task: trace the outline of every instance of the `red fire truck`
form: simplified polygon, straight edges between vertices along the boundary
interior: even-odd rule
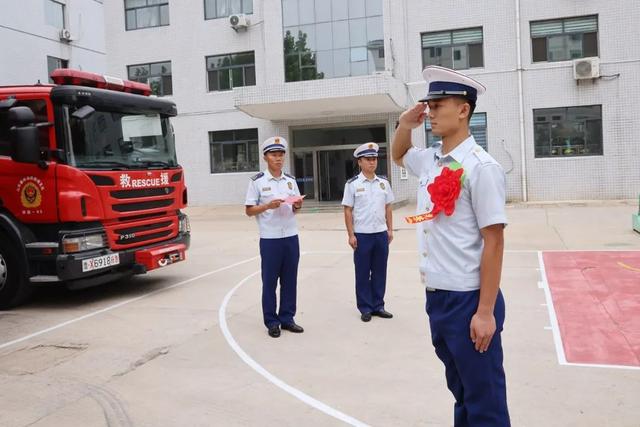
[[[190,229],[187,216],[180,211],[188,204],[183,170],[177,162],[174,135],[170,119],[178,113],[174,102],[150,96],[149,85],[70,69],[57,69],[51,75],[55,85],[0,86],[0,309],[15,306],[25,301],[37,286],[63,285],[73,290],[102,284],[134,274],[138,274],[183,260],[190,241]]]

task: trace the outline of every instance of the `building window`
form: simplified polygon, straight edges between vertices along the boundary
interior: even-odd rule
[[[533,110],[534,116],[534,127],[535,157],[570,157],[585,155],[603,155],[602,110],[601,104],[592,106],[584,106],[542,109]]]
[[[153,95],[162,96],[172,95],[172,80],[171,61],[163,62],[145,64],[131,65],[127,67],[129,80],[148,84],[151,88]]]
[[[487,137],[487,128],[486,113],[482,112],[472,114],[472,116],[469,125],[469,129],[477,144],[486,150],[488,150]],[[435,142],[442,141],[440,137],[433,135],[430,122],[426,119],[425,123],[425,127],[427,139],[427,147],[432,146]]]
[[[49,25],[53,26],[57,28],[65,28],[64,13],[64,4],[58,2],[53,0],[44,0],[45,22]]]
[[[259,170],[258,139],[258,129],[238,129],[240,130],[219,131],[209,132],[210,144],[210,155],[211,173],[247,172]]]
[[[234,14],[253,14],[253,0],[205,0],[205,19],[213,19],[227,17]]]
[[[482,27],[440,32],[422,33],[422,51],[423,67],[430,65],[436,65],[458,70],[476,67],[483,67],[483,36]]]
[[[169,4],[168,0],[125,0],[126,29],[131,30],[169,25]]]
[[[583,17],[530,22],[530,27],[532,43],[532,54],[533,62],[547,62],[570,60],[578,58],[598,56],[598,27],[597,16],[588,16]]]
[[[48,74],[49,83],[54,83],[50,76],[52,72],[56,69],[63,68],[68,68],[68,60],[58,58],[50,56],[47,56],[47,64]]]
[[[256,84],[254,52],[243,52],[233,54],[219,55],[206,57],[206,66],[208,78],[208,91],[218,91],[229,90],[235,87],[252,86]]]
[[[385,69],[384,40],[382,9],[382,0],[282,0],[285,68],[285,82],[372,74]]]

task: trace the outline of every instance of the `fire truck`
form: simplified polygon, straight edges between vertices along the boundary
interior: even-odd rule
[[[172,101],[151,96],[149,85],[77,70],[57,69],[50,74],[54,83],[17,86],[0,86],[0,310],[24,303],[38,286],[65,286],[70,289],[79,289],[103,284],[182,261],[191,241],[188,217],[180,210],[187,206],[187,191],[184,181],[184,171],[177,161],[174,134],[170,119],[178,113]]]

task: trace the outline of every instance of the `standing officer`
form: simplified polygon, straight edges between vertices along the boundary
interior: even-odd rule
[[[419,104],[403,113],[394,136],[392,151],[393,160],[419,179],[418,213],[431,213],[415,220],[424,220],[421,247],[423,251],[420,266],[421,277],[426,287],[426,310],[429,317],[433,345],[437,355],[445,365],[447,385],[455,397],[454,420],[455,427],[499,427],[510,426],[507,404],[501,333],[505,315],[504,299],[499,289],[503,255],[503,230],[507,222],[505,211],[505,176],[502,168],[469,134],[469,120],[475,108],[477,96],[486,91],[483,85],[468,77],[446,68],[430,66],[422,72],[428,84],[428,94]],[[442,136],[442,144],[425,149],[412,147],[411,130],[422,125],[428,115],[434,135]]]
[[[245,204],[246,214],[250,216],[256,216],[260,233],[260,246],[262,281],[262,306],[264,322],[270,336],[276,338],[280,336],[280,328],[296,333],[303,333],[303,328],[295,323],[294,318],[296,311],[297,274],[299,258],[299,244],[295,214],[302,206],[302,199],[298,200],[291,204],[285,203],[286,198],[292,196],[301,196],[294,177],[282,172],[287,146],[286,139],[279,137],[272,137],[262,143],[262,151],[268,168],[252,177],[248,187]],[[276,293],[278,278],[280,282],[280,310],[276,313],[277,302]]]
[[[345,223],[349,238],[349,244],[354,250],[355,275],[357,306],[361,314],[361,320],[368,323],[373,315],[383,318],[390,318],[394,316],[384,309],[384,299],[389,245],[393,238],[391,203],[395,200],[389,182],[385,177],[375,175],[377,165],[379,146],[375,143],[366,143],[357,148],[354,153],[361,171],[358,175],[350,179],[345,185],[343,200]]]

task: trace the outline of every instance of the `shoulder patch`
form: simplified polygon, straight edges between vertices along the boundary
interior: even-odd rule
[[[264,172],[260,172],[250,178],[251,180],[255,181],[260,178],[264,176]]]
[[[291,179],[295,180],[297,179],[293,176],[287,173],[284,173],[285,176]]]
[[[480,146],[478,144],[476,147],[472,149],[474,155],[478,160],[481,164],[496,163],[495,159]]]
[[[347,181],[347,183],[351,183],[355,182],[358,178],[358,175],[354,176]]]

